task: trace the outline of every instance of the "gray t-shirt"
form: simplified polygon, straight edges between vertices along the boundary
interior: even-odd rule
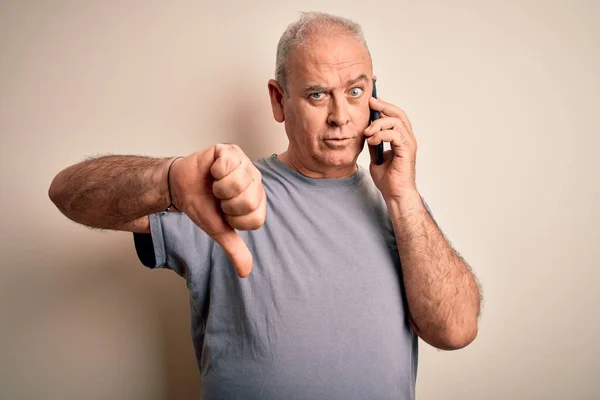
[[[259,230],[239,232],[253,255],[253,269],[249,277],[240,280],[222,248],[182,213],[158,213],[150,216],[151,235],[136,235],[136,247],[143,263],[151,267],[169,267],[186,279],[190,294],[192,317],[192,335],[202,379],[202,399],[335,399],[414,399],[417,367],[417,337],[409,327],[399,258],[393,229],[383,198],[364,167],[349,179],[313,179],[302,176],[272,156],[254,162],[262,174],[268,202],[266,222]]]

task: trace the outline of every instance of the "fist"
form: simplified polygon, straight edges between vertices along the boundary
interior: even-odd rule
[[[225,144],[218,144],[203,150],[192,154],[184,158],[176,160],[172,166],[170,180],[172,201],[177,208],[188,215],[190,219],[219,244],[225,251],[240,277],[248,276],[252,267],[252,257],[250,251],[235,230],[256,230],[262,226],[266,218],[266,194],[262,185],[261,174],[251,161],[237,145]]]

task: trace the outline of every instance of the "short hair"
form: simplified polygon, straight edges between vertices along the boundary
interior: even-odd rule
[[[280,38],[277,48],[276,59],[275,78],[286,94],[287,92],[287,63],[290,52],[295,48],[303,46],[316,34],[328,34],[341,33],[355,38],[362,43],[370,56],[370,54],[362,28],[359,24],[349,19],[342,17],[322,12],[302,12],[300,17],[297,21],[290,23]]]

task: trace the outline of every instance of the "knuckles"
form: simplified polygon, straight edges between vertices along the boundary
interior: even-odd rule
[[[229,224],[232,228],[240,230],[257,230],[263,225],[266,219],[266,195],[262,183],[262,174],[245,155],[239,146],[232,144],[216,144],[215,149],[216,159],[211,170],[212,174],[222,177],[213,182],[212,190],[215,197],[220,200],[221,206]]]
[[[233,217],[229,216],[228,219],[229,224],[235,229],[242,230],[256,230],[260,228],[264,223],[266,219],[266,208],[265,211],[259,210],[254,211],[250,214],[238,217]]]
[[[245,196],[240,205],[240,208],[247,213],[252,212],[258,209],[260,206],[262,202],[262,196],[258,197],[260,196],[254,195],[255,196],[247,195],[249,196]]]
[[[249,219],[245,225],[245,230],[258,230],[263,224],[265,220],[265,218],[260,215],[253,215],[253,217]]]

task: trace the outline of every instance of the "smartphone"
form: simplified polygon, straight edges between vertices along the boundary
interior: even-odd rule
[[[376,164],[380,166],[383,162],[383,156],[384,146],[382,141],[381,143],[376,146]],[[380,114],[377,110],[370,109],[370,117],[369,124],[370,124],[374,121],[380,118]],[[373,79],[373,83],[372,96],[375,98],[377,98],[376,82]]]

